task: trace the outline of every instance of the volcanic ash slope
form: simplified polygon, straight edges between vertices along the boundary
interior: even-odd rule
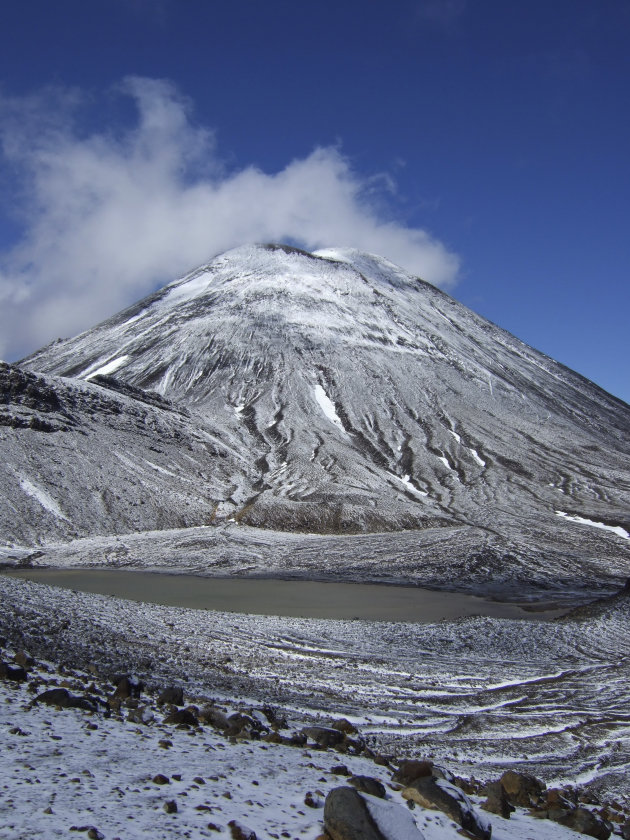
[[[611,574],[616,585],[628,570],[628,491],[630,487],[630,407],[464,307],[449,296],[379,257],[350,250],[328,250],[310,254],[283,246],[250,246],[231,250],[79,337],[54,343],[22,361],[20,368],[3,368],[6,380],[37,375],[38,387],[55,395],[53,429],[42,429],[42,404],[10,393],[3,398],[3,481],[9,492],[0,502],[0,520],[7,544],[210,524],[231,521],[270,530],[337,534],[413,530],[419,535],[412,562],[420,566],[438,529],[450,534],[444,562],[456,557],[468,574],[493,577],[500,572],[525,580],[529,571],[568,579],[577,564],[604,564],[591,578]],[[24,534],[23,519],[40,523]]]

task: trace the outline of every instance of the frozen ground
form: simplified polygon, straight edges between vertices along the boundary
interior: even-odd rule
[[[376,764],[369,758],[302,746],[292,747],[245,738],[228,737],[209,726],[198,728],[178,727],[163,722],[165,709],[156,707],[155,695],[141,694],[136,704],[142,706],[146,723],[134,723],[125,718],[128,710],[110,717],[78,709],[63,709],[31,703],[38,693],[58,684],[104,697],[105,684],[92,674],[41,662],[29,672],[34,684],[0,681],[0,744],[4,768],[0,784],[0,839],[66,838],[72,830],[91,838],[193,838],[230,837],[232,820],[261,838],[313,840],[322,833],[323,804],[328,791],[348,782],[338,766],[344,764],[349,774],[378,778],[386,787],[387,802],[369,797],[371,811],[387,811],[389,827],[416,825],[427,840],[458,840],[457,826],[443,813],[417,807],[409,811],[388,767]],[[572,840],[576,833],[547,820],[535,820],[520,809],[508,820],[491,815],[494,840]],[[410,834],[392,831],[387,835],[394,840],[406,840]],[[478,808],[484,798],[472,797]],[[621,810],[616,817],[622,821],[626,816]],[[248,710],[263,721],[256,709]]]
[[[630,795],[630,658],[630,598],[623,594],[562,620],[549,623],[477,618],[428,625],[263,617],[150,605],[59,589],[1,576],[0,633],[31,651],[84,667],[91,663],[103,670],[133,670],[154,681],[183,680],[189,693],[248,702],[268,702],[303,716],[342,715],[361,725],[373,748],[390,753],[435,758],[460,774],[488,780],[510,766],[537,774],[549,783],[576,782],[616,795]]]

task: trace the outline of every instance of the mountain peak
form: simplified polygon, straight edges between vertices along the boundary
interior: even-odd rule
[[[515,553],[553,547],[562,528],[576,529],[578,521],[607,523],[628,531],[620,471],[629,470],[628,408],[585,380],[474,313],[449,296],[380,257],[353,249],[329,248],[311,254],[291,246],[270,244],[233,248],[83,335],[48,346],[21,363],[25,369],[112,389],[111,376],[133,389],[154,392],[189,411],[223,453],[205,490],[215,502],[218,516],[278,529],[349,530],[464,528],[483,546],[499,531]]]

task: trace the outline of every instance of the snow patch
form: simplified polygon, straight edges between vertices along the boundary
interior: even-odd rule
[[[323,388],[319,383],[315,385],[314,396],[325,416],[335,425],[345,433],[342,423],[337,413],[334,405]]]
[[[587,518],[575,515],[571,515],[566,512],[560,511],[555,511],[556,515],[575,523],[589,525],[600,529],[607,530],[625,539],[630,539],[630,534],[621,526],[616,526],[608,525],[604,523],[591,520]]]
[[[388,473],[389,476],[395,479],[404,485],[408,490],[417,495],[421,497],[428,497],[428,492],[420,490],[412,483],[410,479],[410,475],[407,474],[401,477],[393,473]]]
[[[87,371],[82,375],[84,379],[88,380],[98,375],[108,375],[114,372],[122,366],[126,362],[129,357],[127,354],[110,361],[94,370],[87,369]]]
[[[57,502],[44,490],[22,476],[19,481],[21,489],[28,495],[36,500],[40,505],[57,518],[65,521],[69,521],[67,517],[62,512]]]
[[[367,807],[368,812],[382,834],[389,840],[424,840],[424,836],[417,826],[409,809],[402,805],[362,793],[360,795]]]
[[[459,434],[452,430],[449,430],[449,433],[454,437],[457,442],[457,443],[461,443],[461,438]]]
[[[472,448],[469,448],[469,452],[470,452],[473,458],[479,466],[484,467],[486,466],[486,462],[481,458],[476,450]]]

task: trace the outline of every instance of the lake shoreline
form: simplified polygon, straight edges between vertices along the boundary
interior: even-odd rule
[[[477,616],[535,621],[548,621],[565,614],[572,608],[569,604],[559,607],[556,601],[538,603],[505,601],[464,593],[388,583],[368,583],[307,580],[300,578],[207,576],[158,571],[97,567],[74,569],[47,567],[35,568],[3,569],[2,574],[69,589],[161,605],[258,615],[341,620],[357,620],[426,623]]]

